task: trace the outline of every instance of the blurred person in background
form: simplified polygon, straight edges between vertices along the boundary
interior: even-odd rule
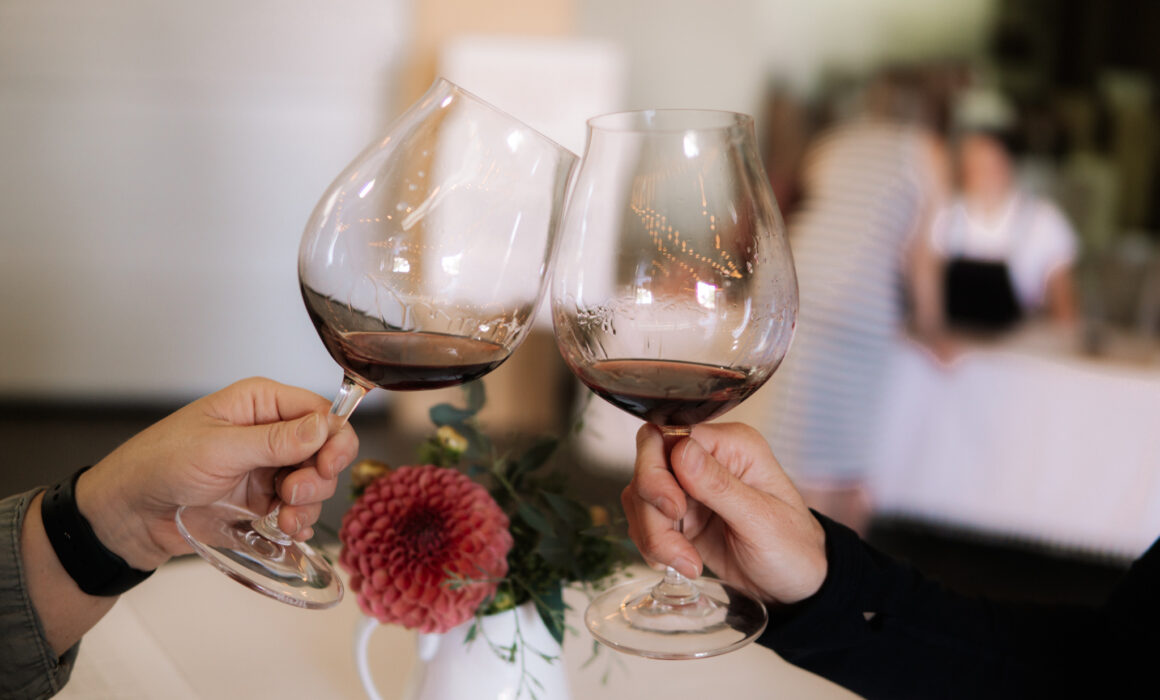
[[[929,288],[938,282],[925,231],[943,201],[946,185],[946,159],[940,138],[920,125],[928,119],[929,109],[914,75],[894,71],[878,78],[857,97],[857,115],[822,133],[811,145],[803,163],[800,206],[788,222],[789,238],[799,283],[800,309],[793,347],[760,400],[754,401],[766,415],[758,419],[768,440],[792,468],[791,475],[809,505],[859,531],[865,530],[871,510],[863,489],[864,471],[885,365],[894,339],[903,333],[906,293],[923,304],[938,297]],[[919,326],[936,323],[938,316],[933,309],[915,308]]]
[[[943,282],[931,288],[942,297],[925,305],[945,314],[945,325],[941,319],[931,325],[940,331],[943,326],[978,330],[1002,330],[1027,317],[1042,315],[1069,327],[1079,316],[1072,270],[1078,253],[1078,239],[1066,217],[1054,204],[1018,184],[1014,159],[1014,112],[1001,97],[994,92],[974,91],[964,94],[956,116],[958,136],[955,151],[957,194],[935,219],[930,230],[930,247],[943,262]]]

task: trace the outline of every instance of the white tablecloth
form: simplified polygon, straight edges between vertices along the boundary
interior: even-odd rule
[[[353,658],[353,635],[360,613],[352,596],[330,611],[305,611],[278,603],[243,588],[194,557],[169,563],[143,584],[128,593],[84,640],[72,681],[58,697],[68,700],[187,699],[364,698]],[[564,659],[574,700],[658,698],[727,698],[741,700],[776,697],[800,700],[846,700],[857,696],[788,664],[772,653],[755,645],[717,658],[679,662],[656,661],[615,654],[605,649],[594,664],[581,668],[591,655],[592,642],[579,617],[586,599],[578,592],[568,592],[569,624],[581,632],[566,637]],[[400,698],[415,657],[415,635],[401,628],[382,627],[371,641],[370,654],[380,662],[375,675],[380,693],[385,699]],[[610,673],[607,686],[600,681],[606,670]]]
[[[1081,356],[1051,334],[1029,332],[998,345],[973,349],[949,366],[941,366],[919,348],[901,341],[890,374],[889,391],[881,411],[880,443],[872,454],[871,489],[877,512],[912,517],[1050,545],[1125,557],[1138,556],[1160,533],[1160,368],[1138,351],[1130,362]]]

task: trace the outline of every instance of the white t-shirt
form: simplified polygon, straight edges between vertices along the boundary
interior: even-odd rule
[[[935,217],[931,230],[931,246],[944,258],[959,257],[1007,264],[1016,296],[1024,309],[1037,309],[1043,307],[1047,281],[1054,272],[1073,263],[1077,254],[1077,236],[1062,212],[1050,201],[1018,193],[1011,197],[999,216],[989,222],[971,212],[961,198],[957,198]]]

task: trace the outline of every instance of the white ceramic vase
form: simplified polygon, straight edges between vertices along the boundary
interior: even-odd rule
[[[560,646],[551,635],[532,603],[528,602],[513,610],[483,617],[474,639],[468,644],[466,638],[475,618],[445,633],[419,634],[417,638],[418,657],[404,696],[408,700],[460,700],[468,697],[474,700],[529,700],[534,696],[540,700],[571,700]],[[360,678],[370,700],[382,700],[373,683],[367,649],[371,636],[379,624],[374,618],[364,617],[356,630],[355,651]],[[496,646],[510,647],[517,635],[517,621],[522,646],[527,645],[521,658],[518,651],[514,662],[503,659],[488,643],[488,639]],[[556,658],[550,663],[541,654]]]

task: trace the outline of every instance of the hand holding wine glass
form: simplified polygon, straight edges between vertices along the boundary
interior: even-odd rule
[[[769,378],[788,351],[797,315],[797,285],[784,229],[757,154],[751,117],[733,113],[690,110],[649,111],[606,115],[589,121],[589,142],[562,226],[562,242],[552,288],[553,316],[558,345],[570,369],[595,393],[619,408],[660,428],[669,450],[697,424],[716,418],[749,396]],[[707,578],[695,585],[671,567],[658,585],[624,584],[597,597],[586,612],[586,623],[597,639],[619,650],[656,658],[695,658],[724,653],[754,640],[768,620],[762,604],[737,587]]]
[[[369,389],[414,390],[449,386],[479,378],[505,361],[525,337],[543,292],[565,191],[576,156],[524,124],[445,80],[437,80],[427,93],[345,169],[324,194],[308,222],[299,247],[299,283],[307,312],[329,354],[343,369],[343,383],[328,416],[330,432],[338,431]],[[287,603],[310,608],[330,607],[342,599],[342,584],[324,557],[280,530],[278,507],[261,517],[236,501],[186,507],[178,511],[177,524],[193,549],[235,580]]]
[[[730,584],[751,591],[767,603],[794,604],[816,593],[826,578],[825,533],[777,461],[767,443],[757,431],[738,422],[695,426],[690,437],[679,442],[668,455],[661,432],[654,426],[645,424],[638,434],[634,477],[621,496],[631,537],[647,560],[671,564],[691,579],[699,574],[702,563]],[[675,520],[683,520],[683,534],[672,528]]]
[[[258,377],[240,381],[192,402],[126,441],[82,476],[77,485],[78,498],[92,504],[93,513],[113,519],[106,529],[104,518],[94,517],[93,527],[124,547],[124,558],[137,569],[151,570],[172,556],[189,553],[191,548],[178,532],[173,517],[179,503],[207,505],[236,492],[258,499],[248,505],[255,510],[270,506],[259,482],[269,479],[281,464],[296,467],[279,482],[277,490],[290,506],[281,510],[283,528],[295,539],[305,540],[320,512],[321,502],[334,493],[339,473],[357,456],[358,440],[349,425],[328,437],[324,417],[329,402],[312,392]]]
[[[22,587],[35,614],[27,619],[38,626],[56,655],[62,656],[109,611],[122,592],[173,556],[192,551],[179,533],[173,516],[181,504],[210,504],[231,494],[258,499],[249,504],[254,510],[268,507],[264,488],[254,488],[277,471],[272,465],[298,466],[313,457],[312,466],[294,469],[277,488],[291,505],[281,510],[282,523],[298,539],[306,539],[319,515],[322,501],[334,492],[338,474],[357,456],[358,440],[349,426],[328,437],[324,417],[328,401],[314,392],[253,377],[196,400],[128,439],[96,464],[71,477],[31,499],[19,529]],[[1,694],[22,686],[31,692],[34,685],[20,685],[17,679],[35,677],[43,652],[40,646],[21,644],[30,648],[12,655],[12,644],[0,658]],[[91,532],[71,530],[74,521],[60,516],[73,507]],[[65,542],[73,543],[70,556],[59,553]]]

